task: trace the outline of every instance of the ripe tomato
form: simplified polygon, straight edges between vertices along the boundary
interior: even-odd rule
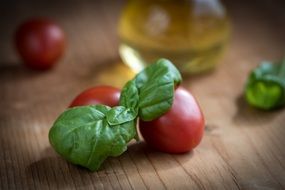
[[[101,104],[106,105],[111,107],[118,106],[120,97],[120,90],[114,87],[108,86],[98,86],[86,90],[79,94],[72,102],[70,106],[71,107],[88,105],[92,105]]]
[[[60,27],[54,23],[48,20],[44,19],[34,19],[25,22],[18,28],[16,32],[15,39],[16,47],[25,64],[29,67],[36,69],[42,70],[51,68],[53,66],[63,53],[65,48],[65,37],[64,33]]]
[[[148,122],[140,120],[139,123],[139,128],[142,135],[147,144],[158,150],[169,153],[181,153],[189,151],[196,147],[200,142],[202,138],[204,129],[204,118],[199,106],[193,96],[185,89],[181,87],[178,87],[175,92],[174,100],[173,104],[171,108],[167,113],[160,117],[152,121]]]

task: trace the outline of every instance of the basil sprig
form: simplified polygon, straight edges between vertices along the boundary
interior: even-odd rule
[[[259,67],[258,67],[252,71],[247,81],[245,89],[245,94],[247,102],[251,105],[260,109],[269,110],[273,109],[278,108],[285,105],[285,58],[281,61],[276,63],[266,62],[262,62]]]
[[[147,121],[152,120],[160,116],[169,110],[173,104],[174,89],[182,80],[179,72],[171,62],[165,59],[160,59],[142,71],[133,79],[128,82],[124,87],[121,93],[120,100],[120,106],[111,108],[105,105],[83,106],[68,109],[61,114],[54,123],[49,132],[49,137],[50,143],[57,153],[73,164],[80,165],[94,171],[98,170],[105,159],[110,156],[120,156],[127,148],[127,143],[137,136],[136,129],[136,122],[139,116],[143,120]]]

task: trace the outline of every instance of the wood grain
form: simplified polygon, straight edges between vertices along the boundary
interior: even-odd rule
[[[134,75],[120,60],[117,51],[118,41],[116,27],[123,1],[59,1],[2,2],[0,9],[1,44],[0,48],[0,189],[192,189],[285,189],[285,113],[283,109],[272,112],[262,112],[249,107],[242,98],[243,86],[249,71],[263,59],[276,60],[285,55],[285,21],[284,2],[266,0],[256,1],[226,1],[232,21],[232,38],[223,61],[216,70],[205,75],[189,78],[184,81],[184,86],[188,87],[197,98],[204,112],[207,122],[204,139],[197,149],[187,154],[173,155],[157,152],[148,148],[143,141],[138,143],[132,142],[128,150],[120,157],[108,159],[99,171],[93,173],[68,163],[57,155],[50,147],[47,136],[50,127],[54,120],[77,94],[85,88],[99,84],[108,84],[120,87]],[[50,71],[42,73],[26,69],[21,63],[14,51],[12,42],[13,32],[20,22],[32,16],[47,16],[55,19],[62,25],[68,36],[68,48],[66,54],[57,67]]]

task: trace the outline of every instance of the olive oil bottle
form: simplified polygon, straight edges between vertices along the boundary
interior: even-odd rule
[[[214,67],[220,58],[228,40],[229,34],[229,22],[224,8],[219,0],[129,0],[123,10],[119,25],[119,34],[121,42],[119,49],[120,54],[124,62],[134,70],[139,71],[147,65],[162,57],[171,60],[178,68],[182,73],[187,74],[199,73]]]

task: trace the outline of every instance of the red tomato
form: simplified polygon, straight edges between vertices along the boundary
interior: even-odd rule
[[[36,19],[30,20],[25,22],[20,26],[16,32],[15,39],[16,47],[25,64],[30,68],[42,70],[51,68],[61,56],[63,54],[65,47],[65,37],[64,33],[60,27],[54,23],[48,20],[44,19]]]
[[[70,106],[71,107],[88,105],[92,105],[101,104],[106,105],[111,107],[118,106],[120,97],[120,90],[114,87],[108,86],[98,86],[86,90],[84,91],[75,98],[72,102]]]
[[[139,128],[142,135],[147,144],[158,150],[169,153],[183,153],[191,150],[197,146],[200,142],[202,138],[204,129],[204,118],[199,106],[193,96],[185,89],[181,87],[178,87],[175,92],[174,102],[171,109],[167,113],[160,117],[152,121],[147,122],[140,120],[139,123]]]

